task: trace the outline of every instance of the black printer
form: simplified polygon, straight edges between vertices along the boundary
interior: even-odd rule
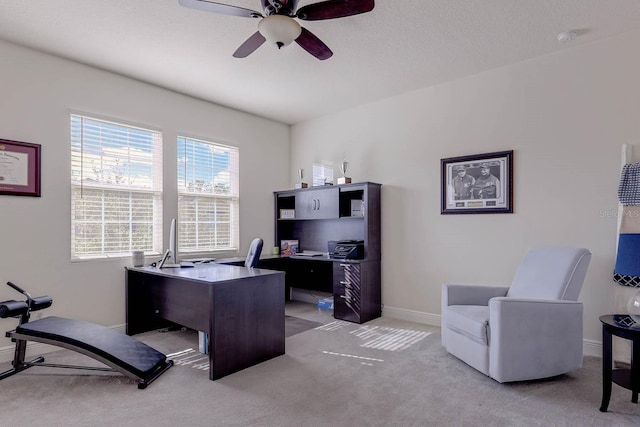
[[[339,259],[364,259],[364,240],[342,240],[340,241],[328,241],[328,252],[330,258]]]

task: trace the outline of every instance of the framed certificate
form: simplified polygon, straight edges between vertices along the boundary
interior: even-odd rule
[[[40,154],[41,146],[38,144],[27,143],[0,139],[0,195],[11,195],[40,197],[40,177],[41,163]]]

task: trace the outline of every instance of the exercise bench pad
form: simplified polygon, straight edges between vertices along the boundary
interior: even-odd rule
[[[16,329],[16,333],[31,337],[35,342],[39,338],[64,343],[94,354],[126,370],[143,379],[147,378],[160,368],[164,368],[167,364],[165,355],[138,340],[127,335],[100,325],[83,321],[52,316],[19,325]]]

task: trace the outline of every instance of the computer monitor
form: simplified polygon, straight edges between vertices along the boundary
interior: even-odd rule
[[[171,262],[178,263],[177,238],[177,234],[178,232],[177,227],[177,223],[175,217],[171,221],[169,239],[169,249],[172,255],[172,259]]]
[[[169,248],[166,250],[164,255],[157,268],[169,268],[180,267],[180,264],[178,263],[177,250],[177,222],[175,218],[171,220],[169,236]]]

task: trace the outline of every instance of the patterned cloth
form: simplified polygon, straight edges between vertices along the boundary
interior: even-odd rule
[[[618,274],[614,272],[613,279],[614,277],[614,281],[620,285],[630,287],[640,287],[640,277],[625,275]]]
[[[617,257],[613,277],[615,282],[623,286],[640,287],[640,163],[624,164],[622,171],[618,191],[619,201],[623,206],[619,232]]]
[[[634,163],[630,164],[625,164],[622,169],[618,191],[619,201],[624,206],[640,206],[640,163]]]

